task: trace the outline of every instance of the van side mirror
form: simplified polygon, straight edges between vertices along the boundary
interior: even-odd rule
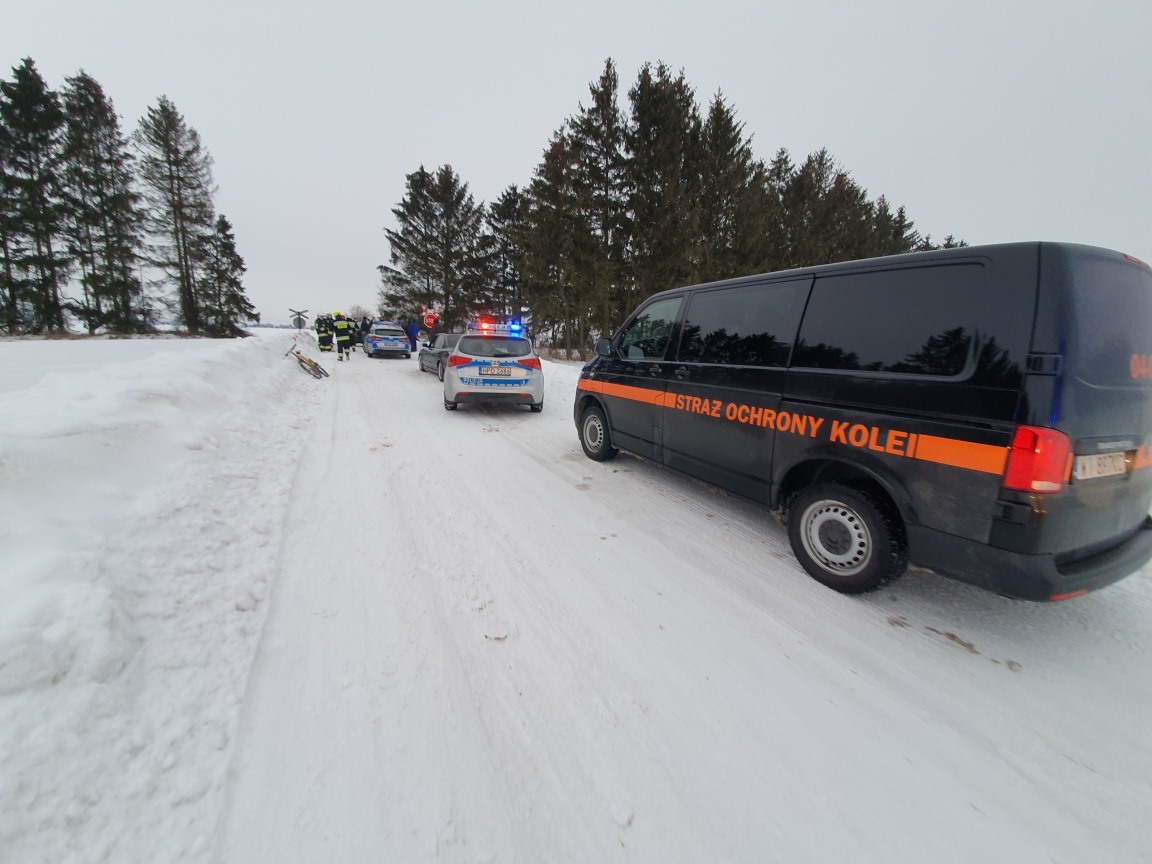
[[[612,344],[610,339],[604,338],[600,338],[596,343],[594,347],[594,351],[597,356],[610,357],[612,352]]]

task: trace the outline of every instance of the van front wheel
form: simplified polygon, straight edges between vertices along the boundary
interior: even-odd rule
[[[842,593],[853,594],[874,590],[898,578],[907,567],[907,546],[901,521],[891,506],[874,494],[835,483],[821,483],[803,490],[795,495],[788,508],[788,533],[793,552],[806,571],[819,582]]]
[[[618,453],[618,449],[611,444],[607,421],[602,409],[596,405],[592,405],[583,412],[580,419],[579,432],[582,447],[587,457],[596,461],[607,461],[613,459]]]

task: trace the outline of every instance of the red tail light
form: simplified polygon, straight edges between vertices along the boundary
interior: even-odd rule
[[[523,367],[537,370],[541,369],[541,363],[539,358],[533,357],[517,360],[517,364]]]
[[[1051,493],[1060,491],[1069,476],[1071,457],[1071,446],[1069,438],[1058,430],[1042,427],[1020,426],[1016,431],[1010,450],[1003,484],[1004,488],[1029,492]]]
[[[448,367],[454,367],[468,364],[472,360],[468,357],[459,355],[450,355],[448,358]]]

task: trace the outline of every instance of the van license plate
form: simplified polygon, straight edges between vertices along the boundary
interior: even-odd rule
[[[511,366],[485,366],[479,369],[480,375],[511,377]]]
[[[1075,457],[1073,474],[1076,480],[1086,480],[1109,476],[1124,474],[1127,469],[1127,461],[1124,453],[1111,453],[1107,454],[1096,454]]]

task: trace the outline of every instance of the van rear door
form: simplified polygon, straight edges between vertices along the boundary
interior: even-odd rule
[[[1152,272],[1146,264],[1122,254],[1090,247],[1044,244],[1041,263],[1042,304],[1056,300],[1063,309],[1066,340],[1052,408],[1053,426],[1070,437],[1073,461],[1064,501],[1052,500],[1043,529],[1050,551],[1078,557],[1123,540],[1145,519],[1152,504]]]

